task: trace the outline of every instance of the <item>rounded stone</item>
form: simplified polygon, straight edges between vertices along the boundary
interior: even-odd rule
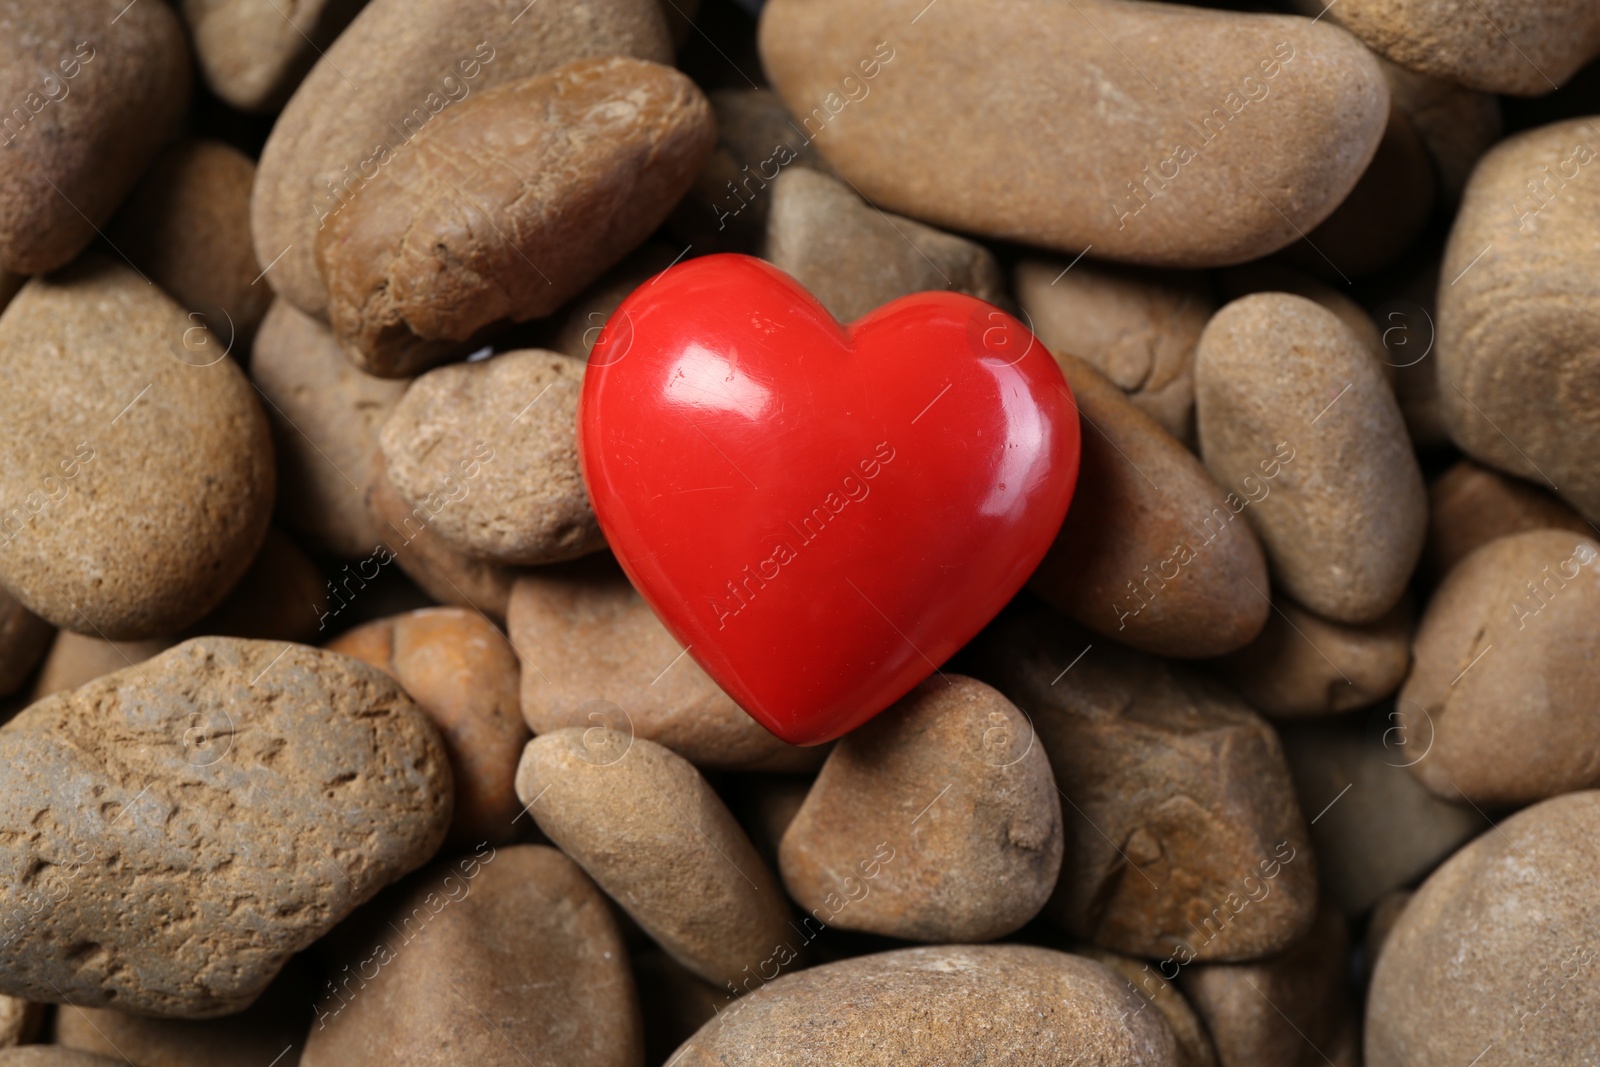
[[[1138,1010],[1142,1012],[1154,1006],[1173,1033],[1178,1053],[1176,1063],[1181,1067],[1219,1067],[1217,1054],[1207,1030],[1182,992],[1146,961],[1089,946],[1082,946],[1073,952],[1103,965],[1124,981],[1144,1002]]]
[[[1457,202],[1478,159],[1502,137],[1503,124],[1499,99],[1493,94],[1466,88],[1454,80],[1435,77],[1402,67],[1379,56],[1394,104],[1407,115],[1436,165],[1442,199],[1452,206]]]
[[[1430,485],[1428,532],[1422,559],[1423,571],[1435,581],[1441,579],[1463,559],[1482,546],[1503,536],[1540,529],[1560,529],[1587,536],[1596,534],[1593,526],[1542,486],[1482,466],[1468,459],[1461,459]]]
[[[174,1017],[200,1018],[235,1013],[251,1004],[288,960],[387,884],[426,861],[442,842],[451,816],[451,772],[436,729],[393,680],[362,663],[300,645],[201,637],[80,688],[36,702],[0,730],[0,761],[13,770],[0,784],[0,991],[32,999]]]
[[[37,676],[29,700],[36,701],[59,692],[72,690],[106,675],[143,662],[177,644],[174,638],[158,638],[135,641],[113,642],[60,629],[56,634]]]
[[[299,0],[285,9],[274,0],[181,0],[180,11],[190,28],[201,73],[210,89],[226,103],[241,110],[266,113],[278,110],[318,58],[359,11],[365,0]]]
[[[1247,496],[1243,509],[1259,535],[1279,586],[1305,607],[1336,622],[1367,623],[1382,617],[1401,598],[1419,556],[1426,529],[1426,493],[1399,408],[1373,354],[1334,314],[1305,298],[1281,293],[1258,293],[1232,302],[1214,316],[1201,339],[1196,366],[1197,418],[1201,453],[1206,465],[1222,484],[1243,486]],[[1287,456],[1270,485],[1260,478]]]
[[[123,265],[91,257],[62,272],[30,281],[0,316],[0,355],[6,364],[6,388],[0,392],[0,498],[9,508],[0,519],[0,582],[32,611],[59,626],[112,639],[135,639],[177,632],[213,608],[245,571],[263,540],[273,504],[274,474],[268,426],[246,377],[175,304]]]
[[[998,692],[970,678],[946,675],[925,681],[904,698],[839,741],[781,841],[780,870],[786,889],[807,913],[831,926],[924,942],[974,942],[994,940],[1016,931],[1040,912],[1055,885],[1062,855],[1062,810],[1046,755],[1027,718]]]

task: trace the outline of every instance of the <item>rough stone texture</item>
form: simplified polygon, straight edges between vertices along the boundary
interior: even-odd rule
[[[1592,461],[1600,442],[1600,364],[1593,354],[1593,338],[1600,319],[1600,180],[1600,127],[1586,119],[1562,122],[1510,136],[1485,155],[1473,172],[1446,246],[1439,289],[1437,358],[1441,394],[1451,437],[1469,456],[1487,465],[1550,487],[1590,520],[1600,519],[1600,466]]]
[[[1193,357],[1200,336],[1216,305],[1204,274],[1158,272],[1083,261],[1025,259],[1016,266],[1014,281],[1017,299],[1032,331],[1053,354],[1074,356],[1092,365],[1126,393],[1133,404],[1186,446],[1193,441]]]
[[[0,13],[0,145],[0,268],[22,274],[47,272],[66,265],[91,242],[161,147],[179,129],[188,105],[191,66],[181,24],[167,4],[142,4],[128,10],[117,0],[63,0],[42,4],[27,0],[3,0]]]
[[[676,254],[670,247],[653,241],[638,248],[551,319],[551,328],[545,347],[580,360],[586,360],[611,314],[633,290],[674,263]]]
[[[599,726],[558,730],[535,738],[526,748],[516,778],[517,793],[545,834],[580,866],[665,950],[695,974],[719,986],[746,982],[796,937],[788,922],[789,908],[777,881],[724,804],[690,763],[654,742]]]
[[[1600,842],[1593,830],[1600,813],[1600,793],[1584,792],[1557,797],[1513,815],[1456,853],[1423,884],[1399,917],[1379,957],[1367,1005],[1365,1047],[1367,1067],[1458,1067],[1494,1044],[1482,1064],[1578,1064],[1600,1057],[1600,1032],[1593,1024],[1600,1011],[1600,987],[1592,979],[1599,947],[1600,899],[1592,890],[1600,871]]]
[[[373,558],[377,563],[395,562],[415,583],[438,602],[473,608],[499,623],[504,622],[513,585],[524,570],[474,558],[454,548],[433,529],[430,521],[438,516],[426,506],[412,506],[397,493],[385,474],[381,451],[375,451],[372,462],[373,478],[367,490],[367,506],[380,524],[384,543]]]
[[[1501,138],[1502,119],[1498,96],[1469,89],[1452,80],[1433,77],[1400,66],[1380,57],[1380,62],[1394,104],[1407,115],[1434,162],[1443,199],[1452,205],[1458,201],[1477,160]]]
[[[454,0],[372,0],[306,76],[278,119],[261,155],[251,223],[258,258],[264,265],[283,255],[267,276],[276,291],[307,314],[326,316],[328,297],[314,258],[318,229],[369,190],[388,183],[393,161],[414,149],[412,141],[440,115],[491,86],[550,70],[583,56],[631,55],[659,62],[671,61],[671,46],[657,0],[543,0],[530,10],[524,0],[490,0],[464,8]]]
[[[1138,1010],[1143,1013],[1152,1004],[1173,1033],[1178,1053],[1176,1063],[1182,1067],[1217,1067],[1218,1061],[1209,1033],[1183,994],[1146,961],[1089,946],[1083,946],[1075,952],[1103,965],[1133,987],[1134,991],[1146,1002]]]
[[[43,1022],[45,1013],[45,1006],[5,995],[0,995],[0,1050],[30,1043],[37,1037]]]
[[[11,1049],[0,1049],[0,1067],[114,1067],[123,1061],[58,1047],[34,1045]]]
[[[1509,476],[1462,458],[1429,486],[1429,528],[1422,558],[1422,571],[1437,582],[1456,565],[1478,548],[1497,538],[1538,529],[1559,529],[1594,537],[1594,527],[1558,498],[1539,485]]]
[[[191,323],[204,325],[241,364],[273,297],[250,244],[249,206],[256,170],[254,161],[234,147],[219,141],[187,139],[171,146],[158,156],[115,219],[107,235],[117,249],[188,311]]]
[[[514,838],[521,809],[514,787],[516,767],[529,734],[518,710],[518,657],[507,639],[478,613],[463,608],[449,607],[421,610],[369,623],[343,634],[324,647],[354,657],[390,673],[439,728],[451,765],[456,795],[450,840],[459,847],[503,843]]]
[[[1596,620],[1600,618],[1600,541],[1565,531],[1539,530],[1503,537],[1475,551],[1449,573],[1428,605],[1415,639],[1414,668],[1397,702],[1409,738],[1432,748],[1412,769],[1429,789],[1447,799],[1467,798],[1481,806],[1517,805],[1600,784],[1600,722],[1592,713],[1595,692],[1600,685],[1600,659],[1595,658]]]
[[[49,648],[56,633],[55,628],[29,611],[0,588],[0,696],[7,696],[16,691],[26,682]]]
[[[1007,302],[1000,269],[991,252],[976,243],[912,220],[877,211],[839,179],[802,167],[791,167],[779,174],[768,193],[771,202],[762,256],[795,278],[840,322],[850,322],[899,297],[920,291],[953,290],[993,303]]]
[[[272,112],[280,108],[316,61],[363,6],[367,0],[298,0],[286,7],[275,0],[181,0],[180,11],[189,25],[202,75],[213,92],[228,104],[245,111]]]
[[[483,851],[438,863],[385,895],[360,915],[330,970],[341,979],[319,1004],[300,1067],[380,1067],[397,1064],[431,1067],[581,1064],[591,1067],[640,1067],[643,1063],[639,1007],[624,943],[606,899],[573,862],[552,848],[530,845]]]
[[[1388,892],[1413,883],[1489,824],[1477,810],[1433,797],[1407,769],[1407,764],[1424,754],[1427,736],[1408,738],[1394,727],[1400,719],[1394,712],[1373,716],[1365,733],[1347,723],[1295,725],[1284,729],[1282,739],[1302,809],[1319,817],[1310,828],[1326,897],[1352,919],[1366,913]]]
[[[1036,610],[1005,615],[979,639],[977,673],[1003,691],[1032,721],[1064,796],[1065,846],[1061,879],[1044,913],[1076,936],[1123,953],[1154,958],[1217,960],[1249,959],[1280,951],[1304,934],[1313,920],[1316,904],[1316,863],[1278,738],[1270,726],[1218,683],[1190,671],[1084,635]]]
[[[1248,646],[1216,662],[1216,671],[1250,706],[1272,718],[1294,718],[1331,715],[1370,706],[1398,691],[1408,672],[1415,613],[1409,598],[1404,596],[1389,613],[1374,623],[1358,626],[1329,622],[1285,598],[1280,598],[1260,635]]]
[[[296,544],[271,527],[251,566],[217,607],[187,630],[189,636],[216,635],[268,640],[305,641],[314,639],[329,602],[322,571]]]
[[[620,56],[582,59],[551,72],[489,88],[447,111],[387,166],[387,181],[364,191],[316,232],[317,264],[329,291],[328,320],[349,357],[365,370],[387,377],[411,375],[465,351],[495,327],[548,315],[584,289],[654,231],[694,180],[712,147],[715,131],[710,105],[691,80],[669,67]]]
[[[279,476],[278,521],[306,535],[317,548],[348,559],[365,555],[384,539],[384,530],[365,504],[365,490],[373,478],[372,460],[379,429],[410,383],[376,378],[352,367],[326,326],[278,298],[267,313],[254,344],[249,373],[265,399],[264,406],[271,425]]]
[[[443,746],[425,715],[382,672],[331,653],[273,642],[201,637],[150,660],[30,706],[0,730],[0,762],[12,769],[0,791],[0,990],[31,999],[194,1019],[225,1014],[248,1007],[292,954],[310,944],[378,889],[424,862],[443,840],[451,810],[451,780]]]
[[[137,641],[111,642],[97,637],[78,634],[68,630],[58,631],[35,681],[29,700],[36,701],[59,692],[72,690],[106,675],[143,662],[177,644],[174,638],[159,638]]]
[[[458,551],[496,563],[518,565],[566,561],[606,546],[587,496],[578,459],[577,410],[585,363],[555,352],[528,350],[504,353],[482,361],[438,368],[414,380],[379,432],[388,480],[406,501],[435,510],[429,501],[441,501],[430,528]]]
[[[927,942],[990,941],[1014,932],[1038,914],[1055,886],[1062,855],[1062,810],[1046,755],[1026,717],[994,689],[967,677],[937,675],[839,741],[781,842],[779,871],[792,898],[808,913],[837,912],[827,921],[837,927]]]
[[[529,572],[518,581],[509,601],[508,632],[526,667],[522,676],[521,713],[536,735],[571,726],[605,725],[663,745],[700,767],[723,770],[797,771],[817,768],[827,753],[825,748],[801,748],[782,742],[737,706],[671,636],[609,555],[569,566]]]
[[[1094,369],[1066,354],[1058,359],[1072,388],[1084,426],[1077,488],[1062,529],[1028,584],[1035,593],[1078,622],[1133,647],[1165,655],[1192,658],[1220,655],[1243,647],[1259,634],[1270,610],[1268,573],[1261,548],[1248,523],[1237,518],[1246,493],[1258,492],[1286,468],[1268,452],[1269,466],[1235,475],[1238,492],[1225,491],[1197,459]]]
[[[242,1014],[207,1020],[159,1019],[103,1008],[59,1007],[55,1015],[54,1040],[60,1045],[142,1067],[297,1067],[313,1014],[312,1005],[316,995],[315,980],[308,965],[293,959],[254,1004]]]
[[[1344,918],[1333,908],[1324,906],[1310,932],[1290,949],[1272,958],[1250,963],[1198,964],[1182,972],[1180,982],[1213,1038],[1221,1067],[1323,1067],[1360,1067],[1360,1039],[1357,1020],[1346,978],[1349,943]]]
[[[1179,1062],[1173,1036],[1157,1013],[1137,1013],[1140,998],[1102,966],[1082,958],[1028,945],[923,947],[880,953],[816,967],[775,980],[710,1022],[677,1052],[674,1067],[828,1067],[845,1063],[867,1067],[909,1063],[1003,1063],[1017,1067],[1041,1067],[1074,1061],[1112,1067],[1172,1067]]]
[[[0,350],[6,365],[6,387],[0,393],[0,527],[10,538],[0,542],[0,583],[37,614],[62,627],[114,639],[136,639],[174,632],[194,622],[217,604],[246,569],[263,540],[272,508],[274,476],[268,425],[247,381],[235,364],[189,331],[193,325],[178,306],[128,268],[95,256],[53,276],[32,279],[0,316]]]
[[[1307,299],[1283,293],[1258,293],[1232,302],[1215,315],[1202,337],[1196,363],[1197,422],[1202,458],[1220,483],[1236,484],[1285,447],[1294,453],[1264,496],[1244,510],[1264,547],[1278,585],[1302,605],[1336,622],[1363,623],[1381,618],[1400,599],[1418,559],[1426,529],[1426,493],[1397,403],[1369,349],[1335,315]]]
[[[1375,152],[1389,115],[1388,91],[1376,61],[1358,42],[1327,22],[1111,0],[1079,0],[1075,7],[1048,0],[999,0],[924,8],[925,0],[863,5],[847,0],[772,0],[763,10],[758,37],[765,71],[805,132],[838,171],[876,205],[946,228],[1025,242],[1076,255],[1092,244],[1098,257],[1163,266],[1216,266],[1246,261],[1276,251],[1323,221],[1353,187]]]

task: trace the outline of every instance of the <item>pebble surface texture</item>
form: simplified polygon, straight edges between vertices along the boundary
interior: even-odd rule
[[[1316,863],[1279,740],[1270,726],[1226,689],[1197,673],[1097,639],[1093,643],[1039,611],[1011,615],[989,629],[978,647],[979,674],[994,684],[1031,719],[1064,797],[1065,847],[1060,880],[1044,914],[1078,937],[1123,953],[1182,961],[1245,959],[1279,951],[1305,934],[1316,907]]]
[[[510,638],[527,666],[522,676],[521,709],[528,726],[538,735],[566,727],[605,725],[663,745],[702,768],[724,770],[805,771],[818,767],[826,753],[824,747],[802,748],[785,743],[759,725],[730,698],[678,644],[609,555],[572,565],[529,572],[515,583],[507,613]]]
[[[723,1011],[680,1048],[671,1062],[677,1067],[829,1067],[845,1063],[866,1066],[914,1063],[1003,1063],[1020,1067],[1043,1067],[1076,1061],[1101,1067],[1174,1067],[1179,1061],[1172,1033],[1156,1011],[1137,1012],[1142,1000],[1119,977],[1090,960],[1030,945],[921,947],[863,956],[783,976]]]
[[[451,777],[443,746],[427,717],[381,672],[336,654],[281,643],[205,637],[189,641],[151,660],[30,706],[0,730],[0,761],[13,770],[0,783],[0,989],[32,999],[195,1019],[231,1013],[247,1007],[285,963],[383,886],[426,861],[443,839],[451,814]]]
[[[997,691],[967,677],[935,677],[839,742],[782,839],[779,870],[791,895],[809,915],[835,911],[829,925],[918,941],[943,942],[990,941],[1014,932],[1038,913],[1054,888],[1062,857],[1062,812],[1048,760],[1027,719]]]
[[[597,726],[560,730],[537,737],[526,747],[517,775],[517,794],[545,834],[578,864],[665,950],[694,973],[720,987],[761,981],[759,970],[797,952],[790,944],[799,939],[788,921],[790,908],[776,879],[716,793],[691,764],[656,743]]]
[[[1197,423],[1202,459],[1220,483],[1244,489],[1250,505],[1242,509],[1260,536],[1277,583],[1306,608],[1337,622],[1362,623],[1378,620],[1400,599],[1418,559],[1426,532],[1426,492],[1397,402],[1370,350],[1334,314],[1305,298],[1281,293],[1258,293],[1232,302],[1215,315],[1202,336],[1196,363]],[[1259,497],[1245,479],[1259,481],[1270,461],[1293,455]]]
[[[1401,913],[1383,946],[1372,981],[1365,1026],[1366,1067],[1459,1067],[1493,1044],[1495,1057],[1508,1064],[1578,1064],[1600,1057],[1600,1033],[1593,1024],[1600,1011],[1600,986],[1588,979],[1596,963],[1600,900],[1592,889],[1600,873],[1600,843],[1593,830],[1600,813],[1600,792],[1579,792],[1552,799],[1514,814],[1455,854],[1429,877]]]
[[[1218,266],[1250,260],[1282,248],[1324,220],[1355,185],[1383,135],[1389,112],[1388,91],[1376,59],[1348,34],[1326,22],[1114,0],[1084,0],[1073,7],[1048,0],[990,0],[923,10],[924,0],[863,5],[847,0],[771,0],[764,8],[758,36],[764,69],[800,125],[836,170],[874,204],[947,228],[1030,243],[1076,255],[1092,244],[1098,257],[1170,267]]]
[[[469,342],[493,327],[553,313],[649,236],[688,188],[713,148],[715,129],[709,102],[690,79],[672,68],[624,57],[582,59],[551,72],[490,88],[449,110],[388,166],[387,180],[357,197],[317,232],[317,261],[329,293],[328,319],[348,354],[361,368],[383,376],[409,376],[473,347]]]
[[[1589,520],[1600,520],[1600,468],[1592,460],[1600,446],[1600,407],[1591,398],[1600,393],[1600,366],[1593,357],[1592,340],[1600,309],[1600,182],[1591,180],[1600,160],[1600,127],[1588,119],[1556,123],[1509,137],[1484,156],[1469,182],[1446,248],[1441,277],[1455,280],[1439,289],[1437,359],[1445,416],[1453,441],[1476,461],[1551,487]]]
[[[270,112],[281,106],[321,53],[327,49],[364,4],[365,0],[300,0],[281,8],[276,0],[181,0],[180,10],[191,31],[202,75],[213,92],[225,102],[244,111]]]
[[[625,945],[607,901],[577,865],[553,848],[525,845],[446,858],[382,896],[360,915],[329,971],[343,979],[320,1000],[300,1067],[458,1067],[525,1067],[529,1064],[570,1064],[588,1067],[635,1067],[643,1063],[639,1008]]]
[[[1600,541],[1566,531],[1539,530],[1498,539],[1477,550],[1451,571],[1429,604],[1415,639],[1415,667],[1400,694],[1398,707],[1410,736],[1433,743],[1428,755],[1412,768],[1428,789],[1447,799],[1467,798],[1484,807],[1524,804],[1560,793],[1600,785],[1600,723],[1592,713],[1593,695],[1600,686],[1600,662],[1594,655],[1600,609]]]
[[[276,292],[310,315],[327,316],[327,294],[314,257],[318,231],[367,191],[386,182],[390,164],[413,149],[416,136],[453,107],[492,86],[540,73],[585,56],[628,55],[663,63],[671,61],[671,46],[658,0],[544,0],[529,10],[525,0],[488,0],[464,8],[453,0],[372,0],[306,76],[278,119],[261,155],[251,214],[257,257],[264,265],[282,257],[267,275]]]
[[[1457,563],[1485,544],[1502,536],[1539,529],[1561,529],[1592,537],[1597,531],[1584,519],[1540,485],[1517,479],[1463,458],[1429,486],[1429,526],[1422,561],[1425,572],[1436,580],[1447,574]]]
[[[148,4],[131,11],[116,0],[3,0],[0,4],[0,132],[0,269],[29,275],[63,267],[88,246],[165,141],[176,132],[188,106],[190,70],[182,26],[168,4]]]
[[[10,538],[0,542],[0,582],[31,610],[59,626],[116,640],[151,637],[180,631],[216,605],[245,571],[265,536],[273,502],[274,474],[268,425],[245,377],[175,304],[130,269],[107,259],[89,258],[58,274],[32,279],[0,316],[0,350],[5,356],[6,388],[0,391],[0,520]]]
[[[412,382],[378,434],[388,480],[407,502],[438,509],[429,526],[437,535],[465,554],[508,566],[566,561],[606,546],[588,499],[578,461],[577,412],[585,362],[542,349],[502,353],[486,360],[437,368]]]
[[[1248,644],[1261,630],[1271,609],[1266,561],[1253,530],[1237,513],[1244,498],[1221,488],[1197,458],[1093,368],[1069,355],[1056,357],[1070,383],[1084,427],[1078,481],[1073,504],[1056,539],[1029,582],[1029,589],[1077,622],[1132,647],[1170,657],[1197,658],[1225,654]]]

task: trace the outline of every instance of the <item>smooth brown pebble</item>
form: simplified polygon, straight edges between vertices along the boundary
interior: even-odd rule
[[[1403,67],[1379,56],[1393,104],[1407,115],[1435,164],[1441,198],[1451,205],[1457,204],[1475,163],[1501,138],[1503,127],[1500,103],[1494,94],[1470,89],[1453,80],[1431,76]]]
[[[1498,538],[1539,529],[1559,529],[1585,536],[1597,536],[1593,526],[1545,488],[1478,464],[1469,459],[1461,459],[1430,485],[1428,533],[1422,559],[1424,571],[1435,581],[1442,579],[1462,560],[1482,546]]]
[[[363,6],[366,0],[298,0],[284,9],[276,0],[181,0],[180,10],[191,31],[200,71],[210,89],[224,102],[243,111],[269,113],[281,107],[306,73]]]
[[[1146,961],[1090,946],[1082,946],[1074,952],[1103,965],[1128,984],[1143,1002],[1137,1011],[1143,1012],[1153,1005],[1173,1033],[1178,1053],[1176,1063],[1181,1067],[1219,1067],[1216,1052],[1205,1026],[1178,987],[1166,979]]]
[[[1391,365],[1384,339],[1372,317],[1361,305],[1332,286],[1292,266],[1273,259],[1238,266],[1219,272],[1214,276],[1223,299],[1228,302],[1258,292],[1287,293],[1310,300],[1336,315],[1363,343],[1378,362],[1386,380],[1394,384],[1395,368]]]

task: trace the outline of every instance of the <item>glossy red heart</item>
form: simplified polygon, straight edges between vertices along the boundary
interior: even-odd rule
[[[672,267],[634,291],[610,317],[591,354],[580,407],[580,455],[591,499],[608,541],[633,583],[689,654],[755,719],[791,744],[816,744],[845,734],[905,694],[980,630],[1023,585],[1058,532],[1072,495],[1079,459],[1079,425],[1074,400],[1053,358],[1021,323],[985,302],[945,291],[908,295],[843,328],[794,280],[765,262],[741,255],[713,255]]]

